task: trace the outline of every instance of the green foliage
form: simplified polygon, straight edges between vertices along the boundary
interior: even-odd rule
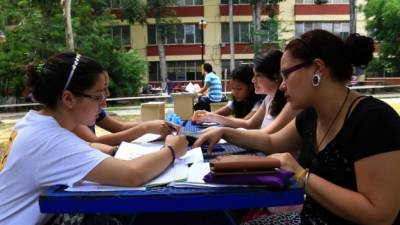
[[[253,37],[253,41],[252,48],[254,53],[257,54],[264,52],[264,49],[268,49],[271,47],[271,43],[278,43],[278,31],[279,21],[275,9],[278,5],[278,3],[285,0],[249,0],[249,2],[252,6],[252,9],[255,10],[255,6],[257,2],[261,1],[261,11],[267,10],[268,14],[268,18],[266,20],[260,21],[261,29],[258,31],[256,31],[255,27],[252,27],[251,34]]]
[[[145,4],[140,0],[121,0],[121,4],[122,12],[123,17],[127,19],[130,23],[139,22],[137,23],[144,24],[146,21],[146,9],[147,11],[146,4]]]
[[[367,18],[367,28],[371,33],[371,34],[379,43],[379,56],[380,60],[376,62],[382,63],[381,67],[385,67],[385,71],[390,70],[398,74],[400,73],[400,1],[396,0],[369,0],[364,8],[364,12]]]
[[[139,92],[143,84],[143,80],[142,77],[147,73],[147,69],[148,65],[141,59],[138,53],[134,51],[128,52],[115,52],[113,61],[121,66],[115,67],[111,67],[110,73],[115,75],[113,80],[110,83],[110,90],[117,96],[125,96],[135,94]]]
[[[42,62],[51,55],[65,51],[65,31],[61,4],[60,6],[59,1],[45,0],[32,1],[22,0],[17,1],[0,1],[0,19],[5,19],[9,24],[6,31],[7,38],[7,42],[0,45],[0,95],[6,95],[7,90],[13,89],[17,91],[16,95],[18,95],[24,87],[25,80],[24,67],[31,62],[38,63]],[[119,85],[130,84],[132,88],[118,88],[118,93],[111,92],[114,97],[137,94],[139,89],[136,84],[140,85],[144,75],[142,67],[147,63],[134,52],[128,53],[118,42],[113,40],[110,34],[108,25],[110,20],[114,18],[106,7],[107,0],[93,0],[89,1],[81,0],[74,0],[72,6],[72,21],[76,51],[89,56],[100,62],[109,72],[111,82]],[[58,4],[48,4],[53,6],[49,8],[46,2],[55,2]],[[129,61],[126,57],[132,57]],[[111,90],[117,90],[117,87]],[[134,68],[137,70],[130,70]]]
[[[366,75],[369,77],[379,77],[383,75],[384,73],[385,65],[384,67],[384,62],[378,58],[374,58],[369,64],[366,70]]]
[[[252,44],[252,48],[254,53],[260,53],[265,52],[265,51],[270,49],[272,43],[273,44],[274,44],[278,42],[278,32],[279,20],[275,17],[265,20],[261,21],[261,30],[257,32],[256,30],[255,32],[253,27],[252,31],[253,35],[257,35],[260,37],[261,41],[260,43],[255,42]]]

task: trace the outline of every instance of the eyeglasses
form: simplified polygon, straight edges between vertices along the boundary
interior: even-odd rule
[[[81,94],[82,98],[83,97],[89,98],[97,102],[102,102],[107,98],[105,94],[103,93],[99,94],[101,95],[95,95]]]
[[[299,70],[299,69],[312,63],[312,61],[307,61],[302,63],[301,63],[293,66],[289,68],[282,70],[281,71],[281,76],[283,80],[287,80],[290,74],[297,70]]]

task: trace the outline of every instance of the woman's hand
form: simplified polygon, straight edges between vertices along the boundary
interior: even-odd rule
[[[222,137],[224,133],[224,128],[211,127],[204,130],[203,130],[202,134],[198,137],[196,141],[194,142],[193,147],[199,147],[207,143],[208,145],[208,149],[207,153],[211,153],[215,144],[219,143],[218,142]]]
[[[147,133],[153,133],[162,135],[164,137],[169,134],[170,134],[175,131],[178,132],[180,128],[180,127],[174,124],[167,122],[163,120],[154,120],[152,121],[147,121],[142,123],[142,127],[143,125],[146,132]]]
[[[187,151],[188,141],[187,141],[185,136],[181,135],[168,135],[167,137],[166,135],[165,144],[167,146],[171,146],[175,151],[176,158],[178,158],[184,155]]]
[[[205,122],[218,123],[217,117],[219,116],[219,115],[215,113],[209,112],[202,110],[199,110],[195,111],[192,117],[192,121],[198,124],[204,123]]]
[[[277,154],[272,154],[267,157],[278,159],[279,160],[281,164],[281,168],[294,173],[297,174],[303,171],[304,169],[305,168],[301,167],[294,157],[289,153],[275,153]]]
[[[112,155],[112,151],[113,153],[114,146],[109,145],[100,143],[90,143],[89,145],[93,148],[94,148],[103,152],[107,154]]]
[[[206,116],[207,111],[203,110],[196,110],[193,114],[191,120],[196,123],[199,124],[205,122],[204,120],[203,122],[204,118],[205,114]]]

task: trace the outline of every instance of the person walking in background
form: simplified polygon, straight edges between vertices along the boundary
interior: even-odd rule
[[[296,118],[278,132],[270,134],[256,130],[237,131],[231,128],[214,128],[201,135],[195,143],[194,147],[207,143],[209,150],[222,138],[229,142],[246,148],[262,150],[269,154],[269,157],[280,160],[281,168],[294,173],[297,182],[304,190],[306,197],[301,213],[290,212],[269,216],[263,216],[247,223],[273,225],[279,224],[324,225],[349,225],[362,224],[381,225],[400,224],[400,197],[399,193],[400,185],[400,118],[396,111],[383,101],[350,90],[346,85],[351,78],[353,66],[367,66],[373,57],[374,41],[368,37],[352,34],[345,41],[330,32],[322,30],[313,30],[303,34],[300,38],[292,40],[286,47],[281,62],[282,89],[289,103],[296,109],[304,109]],[[298,161],[289,153],[299,149],[300,153]]]
[[[202,110],[211,111],[210,108],[210,103],[213,102],[220,102],[222,98],[222,86],[220,77],[219,77],[213,72],[213,68],[212,67],[209,63],[206,63],[202,65],[202,71],[203,75],[205,75],[203,87],[202,87],[199,92],[203,95],[198,98],[198,102],[194,105],[194,110]]]

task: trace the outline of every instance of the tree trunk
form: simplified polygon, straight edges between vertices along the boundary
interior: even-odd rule
[[[74,52],[74,43],[72,26],[71,19],[71,0],[61,0],[61,4],[63,9],[63,13],[65,26],[66,44],[67,50],[70,51]]]
[[[355,33],[357,32],[356,29],[357,18],[356,11],[356,0],[351,0],[349,1],[350,7],[350,35],[351,33]]]
[[[160,68],[161,82],[161,86],[162,88],[166,87],[167,75],[167,67],[165,50],[164,43],[163,39],[161,37],[161,33],[160,31],[161,27],[160,21],[160,17],[156,17],[156,27],[157,43],[159,55],[160,63]]]
[[[261,0],[257,0],[254,2],[253,9],[253,16],[254,30],[254,34],[253,41],[254,39],[255,50],[254,54],[258,54],[260,52],[262,43],[261,42],[260,31],[261,33],[261,12],[262,2]]]
[[[229,27],[230,45],[230,71],[232,71],[235,67],[235,59],[234,54],[235,56],[234,43],[234,35],[233,18],[233,0],[229,0]]]

